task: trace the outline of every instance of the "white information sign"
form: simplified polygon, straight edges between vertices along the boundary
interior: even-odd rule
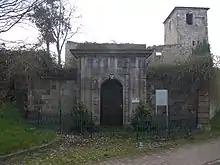
[[[164,89],[158,89],[160,90],[156,90],[156,115],[158,112],[158,106],[166,106],[166,112],[167,120],[166,118],[167,130],[168,128],[169,123],[168,118],[168,114],[169,116],[168,109],[168,90]]]
[[[159,89],[161,90],[156,90],[156,106],[168,106],[168,90],[164,89]]]

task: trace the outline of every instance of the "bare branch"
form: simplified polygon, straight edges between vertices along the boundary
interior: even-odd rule
[[[0,3],[0,33],[6,32],[10,30],[13,26],[19,23],[26,15],[29,12],[33,9],[33,7],[43,2],[45,0],[1,0]]]

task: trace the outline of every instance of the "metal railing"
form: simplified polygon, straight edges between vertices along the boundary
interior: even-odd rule
[[[150,138],[162,138],[182,136],[186,135],[197,129],[196,116],[195,114],[186,114],[188,115],[171,116],[167,117],[163,115],[158,115],[152,116],[147,119],[141,119],[135,123],[134,122],[131,126],[128,133],[132,136],[136,136],[137,139]],[[62,128],[63,132],[67,133],[80,134],[88,133],[92,136],[96,132],[103,129],[97,129],[93,122],[92,117],[92,112],[88,115],[79,115],[75,116],[70,114],[62,114]],[[53,129],[59,130],[60,126],[59,118],[60,119],[59,114],[50,114],[40,113],[40,111],[33,111],[28,113],[27,118],[28,122],[42,128]],[[128,131],[128,130],[124,129],[120,131]]]

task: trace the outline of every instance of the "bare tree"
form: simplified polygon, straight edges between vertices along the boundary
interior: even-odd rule
[[[41,4],[44,0],[0,0],[0,33],[6,32],[10,30],[13,26],[19,23],[26,15],[26,14],[32,10],[34,6]]]
[[[39,6],[35,6],[33,13],[30,14],[30,20],[35,24],[39,31],[41,36],[40,37],[45,41],[47,48],[48,55],[50,52],[50,44],[55,43],[58,59],[58,64],[59,68],[62,68],[61,57],[61,53],[64,46],[65,42],[78,33],[80,26],[73,30],[73,28],[71,25],[71,20],[73,19],[77,19],[81,16],[75,16],[76,12],[76,6],[71,6],[71,4],[67,1],[69,0],[47,0]],[[60,114],[60,132],[62,132],[62,115],[61,94],[61,83],[59,80],[57,84],[58,102],[58,107]]]
[[[66,6],[70,6],[69,3],[61,0],[60,1],[57,18],[58,18],[58,23],[54,30],[54,36],[56,43],[55,41],[58,57],[58,64],[61,65],[61,53],[64,45],[66,41],[70,39],[76,34],[79,32],[80,26],[76,27],[76,28],[74,31],[73,28],[71,25],[71,20],[73,19],[77,19],[81,17],[73,15],[76,13],[76,6],[72,6],[70,7],[68,12],[66,12]]]
[[[38,29],[40,33],[40,38],[46,43],[48,54],[50,50],[50,44],[55,43],[57,53],[58,57],[58,65],[62,66],[61,65],[61,53],[64,45],[66,41],[73,37],[74,35],[78,33],[80,26],[76,27],[74,30],[71,24],[71,20],[80,18],[80,16],[75,16],[76,12],[76,6],[72,6],[69,2],[68,0],[46,0],[44,4],[43,2],[42,4],[34,7],[33,13],[29,14],[31,22],[35,24]]]

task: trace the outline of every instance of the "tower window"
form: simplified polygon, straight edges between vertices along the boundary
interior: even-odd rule
[[[192,41],[192,45],[195,46],[195,41]]]
[[[191,13],[187,13],[186,16],[186,22],[188,25],[192,25],[193,23],[193,14]]]

